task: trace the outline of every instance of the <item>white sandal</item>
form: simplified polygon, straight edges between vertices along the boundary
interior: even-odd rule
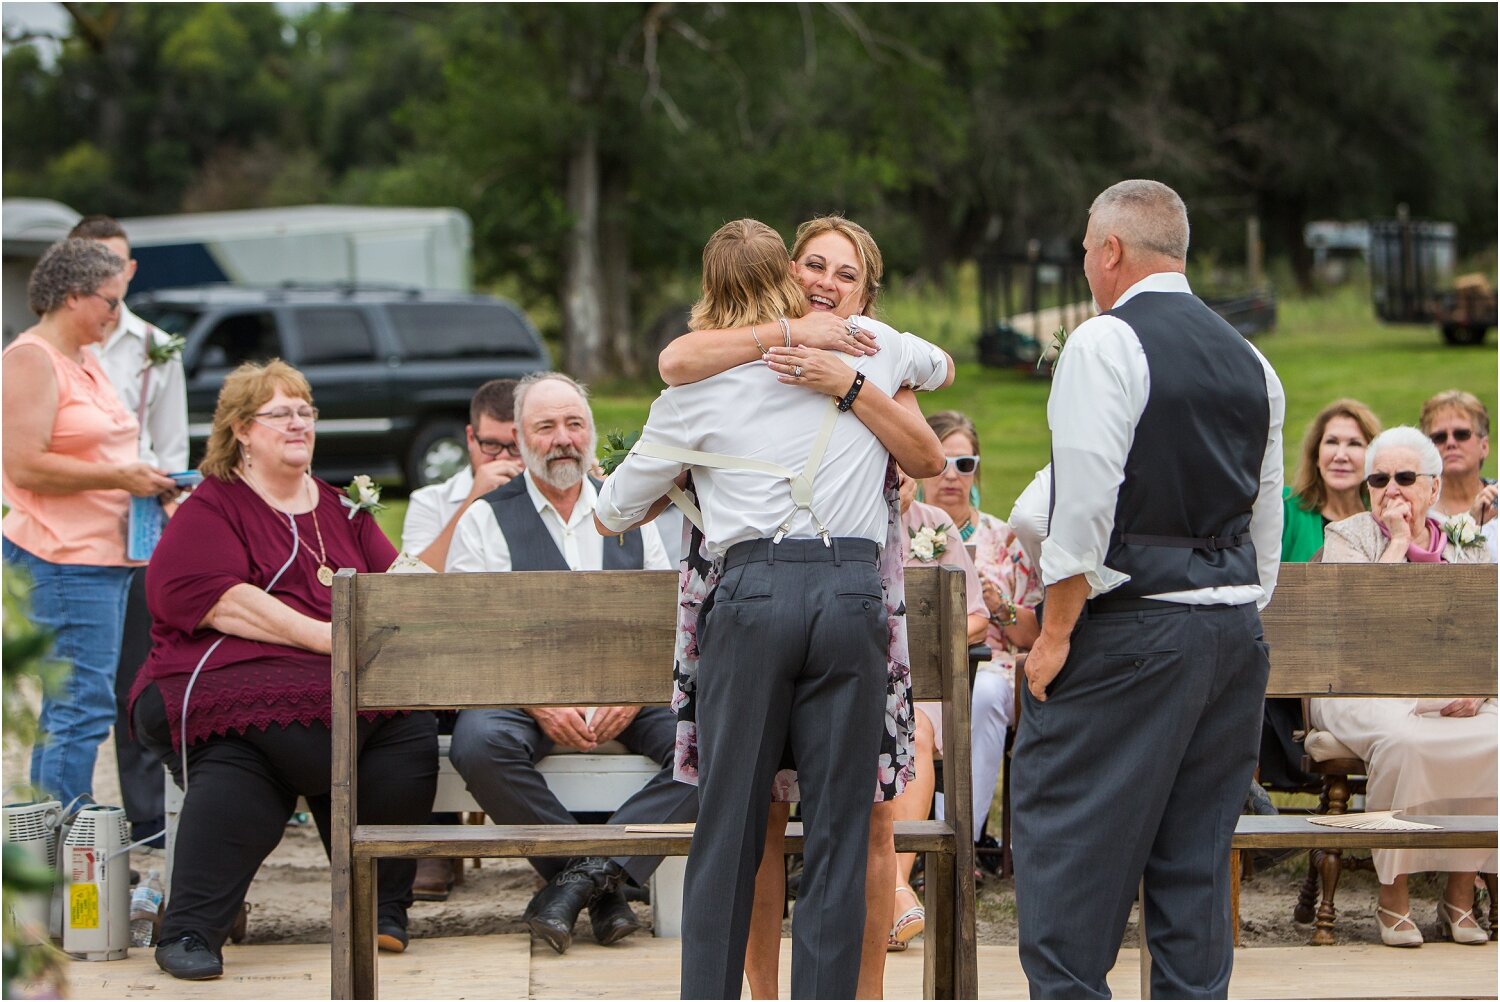
[[[1488,942],[1488,935],[1479,925],[1470,910],[1461,909],[1442,898],[1439,903],[1438,916],[1438,930],[1453,942],[1465,945],[1480,945]],[[1456,914],[1458,919],[1452,918]]]
[[[1409,911],[1404,915],[1377,905],[1377,923],[1383,945],[1394,947],[1420,947],[1423,943],[1423,937]],[[1394,926],[1387,926],[1379,917],[1383,914],[1396,920]]]

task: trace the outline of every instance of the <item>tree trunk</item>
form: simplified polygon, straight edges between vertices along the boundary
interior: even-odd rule
[[[567,164],[566,206],[572,220],[567,240],[562,296],[566,370],[578,380],[592,380],[604,371],[605,317],[600,257],[600,161],[596,128],[591,121],[576,137]]]
[[[621,162],[612,162],[606,166],[601,190],[600,235],[600,252],[603,276],[605,328],[612,357],[617,367],[615,374],[633,378],[641,372],[641,361],[633,327],[630,294],[631,265],[627,200],[629,176],[628,167]]]

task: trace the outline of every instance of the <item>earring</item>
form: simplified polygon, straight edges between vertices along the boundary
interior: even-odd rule
[[[972,485],[969,494],[969,501],[971,506],[975,511],[979,511],[980,501],[980,494],[978,484]]]

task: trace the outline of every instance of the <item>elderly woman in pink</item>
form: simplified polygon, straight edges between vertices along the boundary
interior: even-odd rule
[[[1312,699],[1310,711],[1312,725],[1330,732],[1367,762],[1368,770],[1367,809],[1444,814],[1495,813],[1497,778],[1497,722],[1495,701],[1482,699],[1433,700],[1429,699]],[[1401,426],[1382,432],[1368,446],[1364,462],[1373,510],[1330,524],[1325,531],[1324,562],[1437,563],[1481,563],[1489,560],[1484,537],[1453,539],[1430,512],[1442,489],[1442,459],[1429,438],[1416,428]],[[1387,946],[1421,946],[1424,937],[1411,913],[1406,875],[1430,870],[1448,873],[1437,917],[1442,936],[1464,944],[1484,944],[1488,938],[1473,916],[1475,873],[1495,871],[1495,849],[1451,850],[1392,849],[1372,851],[1380,885],[1377,920],[1382,940]]]
[[[114,688],[131,566],[127,559],[125,531],[130,497],[175,493],[175,483],[162,472],[138,460],[136,419],[122,404],[90,346],[101,343],[114,329],[126,287],[125,262],[94,240],[70,239],[52,245],[39,260],[28,281],[28,302],[40,320],[5,349],[3,367],[3,492],[10,509],[3,520],[3,561],[30,574],[32,618],[55,635],[55,654],[71,666],[65,687],[44,697],[39,722],[42,737],[32,752],[30,779],[37,795],[50,795],[66,803],[91,792],[97,750],[116,719]]]

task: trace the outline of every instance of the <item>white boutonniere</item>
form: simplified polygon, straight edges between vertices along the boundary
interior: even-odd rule
[[[345,497],[341,500],[349,510],[348,518],[352,520],[359,511],[367,511],[373,514],[384,510],[385,506],[380,503],[380,487],[367,475],[361,474],[353,479],[345,489]]]
[[[914,557],[924,562],[933,562],[947,550],[947,525],[937,527],[926,526],[913,530],[909,530],[911,552]]]
[[[1478,524],[1469,513],[1461,513],[1450,517],[1442,523],[1441,527],[1448,540],[1460,549],[1480,548],[1488,545]]]

